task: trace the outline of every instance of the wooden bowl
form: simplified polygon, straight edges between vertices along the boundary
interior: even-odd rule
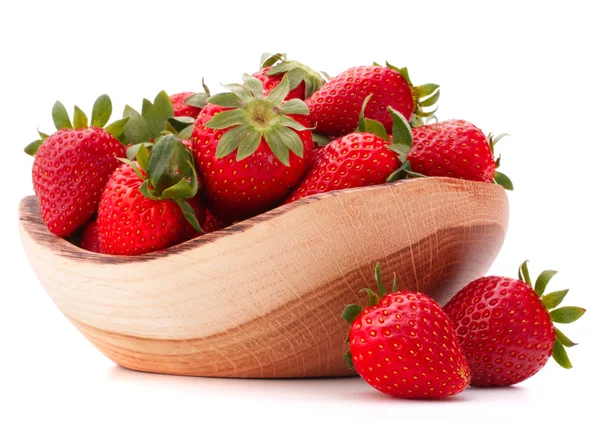
[[[367,301],[359,289],[374,286],[374,265],[381,262],[384,279],[391,287],[392,273],[396,272],[400,288],[425,292],[442,304],[468,282],[486,273],[499,251],[507,229],[508,209],[507,196],[501,186],[446,178],[429,178],[401,181],[391,184],[327,193],[310,197],[163,251],[132,257],[102,255],[88,252],[50,233],[41,219],[36,197],[26,197],[20,203],[20,229],[23,246],[37,276],[59,309],[102,353],[121,366],[139,371],[198,376],[267,378],[353,375],[342,360],[348,328],[340,316],[345,304]]]

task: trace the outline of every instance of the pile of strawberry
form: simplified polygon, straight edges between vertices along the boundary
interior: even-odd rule
[[[144,99],[140,112],[126,105],[122,118],[105,127],[113,111],[110,99],[103,94],[94,105],[89,126],[87,116],[76,106],[72,121],[60,101],[54,105],[52,115],[57,131],[26,146],[26,153],[34,155],[33,182],[43,219],[51,232],[74,242],[85,249],[106,254],[135,255],[157,251],[308,196],[329,191],[380,184],[414,176],[443,176],[483,182],[495,182],[511,189],[510,179],[496,170],[500,160],[494,158],[493,148],[499,137],[487,136],[471,123],[461,120],[438,122],[434,116],[440,93],[437,84],[413,85],[406,70],[389,64],[354,67],[331,78],[281,54],[263,56],[259,72],[243,76],[243,83],[225,86],[230,92],[212,95],[202,81],[203,93],[158,94],[153,102]]]

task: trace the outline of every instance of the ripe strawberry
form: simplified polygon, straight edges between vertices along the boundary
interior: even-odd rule
[[[518,383],[534,375],[544,366],[551,355],[562,367],[572,368],[564,347],[576,345],[554,326],[553,322],[570,323],[582,316],[585,310],[578,307],[564,307],[556,309],[569,290],[554,292],[543,296],[547,284],[556,271],[548,270],[542,272],[532,288],[526,261],[519,270],[520,280],[510,278],[493,276],[480,278],[470,283],[452,298],[444,308],[457,332],[458,340],[464,351],[472,372],[471,385],[483,387],[504,386]]]
[[[479,128],[466,121],[460,120],[451,120],[438,123],[419,126],[413,129],[413,144],[407,158],[412,171],[427,176],[444,176],[484,182],[500,182],[507,177],[496,171],[496,165],[500,160],[494,161],[493,147],[502,136],[495,137],[486,137]],[[509,190],[513,185],[506,185]]]
[[[382,125],[374,121],[365,119],[361,112],[358,132],[352,133],[333,141],[315,152],[315,157],[306,175],[301,182],[287,198],[286,203],[290,203],[304,197],[335,190],[381,184],[386,182],[387,178],[401,167],[401,163],[398,152],[398,148],[390,144],[390,139]],[[394,129],[398,140],[403,136],[400,131],[410,135],[410,127],[399,113],[391,110],[394,121]],[[363,104],[363,108],[368,105],[368,96]]]
[[[58,131],[50,136],[40,133],[41,139],[31,143],[24,149],[28,154],[35,155],[32,172],[33,188],[39,200],[42,217],[50,231],[59,236],[67,236],[86,223],[96,211],[102,191],[110,175],[120,163],[114,157],[123,157],[125,153],[123,145],[115,138],[121,134],[128,119],[123,119],[103,128],[111,115],[112,105],[108,95],[103,95],[95,101],[90,127],[85,114],[76,106],[73,125],[63,105],[57,101],[53,108],[53,120]]]
[[[263,96],[262,83],[257,79],[245,74],[244,85],[229,85],[232,92],[213,96],[198,118],[191,138],[193,150],[209,206],[219,217],[234,221],[255,215],[277,205],[299,181],[306,171],[313,151],[313,144],[310,132],[306,126],[308,110],[304,102],[296,99],[283,102],[289,90],[287,75],[267,97]]]
[[[99,253],[100,251],[100,246],[98,232],[98,224],[96,220],[94,220],[86,224],[83,230],[81,242],[81,248],[92,252]]]
[[[227,225],[212,212],[207,208],[205,211],[205,219],[202,225],[202,228],[206,234],[207,233],[213,232],[224,228]]]
[[[290,91],[284,100],[288,100],[296,98],[303,100],[308,98],[324,84],[325,80],[318,72],[307,66],[299,62],[287,60],[285,54],[273,54],[266,53],[262,55],[261,64],[261,69],[252,75],[263,83],[263,93],[266,97],[280,82],[285,74],[288,78]]]
[[[202,232],[198,219],[203,217],[197,214],[198,202],[194,199],[198,190],[198,183],[191,153],[176,137],[170,134],[158,140],[153,146],[149,156],[146,146],[140,147],[136,156],[137,162],[122,159],[126,164],[120,165],[110,178],[102,195],[98,212],[98,228],[101,252],[108,254],[135,255],[162,249],[178,243],[189,233],[188,225],[192,225],[197,231]]]
[[[410,121],[413,114],[418,117],[427,117],[433,115],[435,109],[428,112],[423,111],[422,107],[431,107],[436,103],[439,97],[439,85],[430,84],[414,87],[411,82],[406,68],[399,69],[387,63],[385,67],[378,65],[353,67],[328,81],[306,101],[310,111],[312,124],[316,126],[316,131],[323,134],[337,137],[350,133],[357,128],[360,109],[363,101],[370,94],[374,95],[365,110],[365,116],[383,124],[388,132],[392,132],[392,119],[388,111],[388,107],[392,107]]]
[[[376,278],[379,290],[378,294],[368,289],[363,290],[369,294],[368,307],[363,310],[359,305],[348,305],[341,316],[352,325],[349,334],[350,349],[345,358],[350,367],[354,366],[360,376],[376,389],[389,395],[405,398],[443,398],[462,392],[468,384],[470,376],[468,363],[464,357],[448,318],[439,305],[428,296],[418,293],[407,291],[396,292],[396,283],[395,278],[392,292],[388,294],[382,283],[379,265],[376,266]]]
[[[173,94],[169,97],[173,106],[174,117],[186,116],[194,118],[196,119],[202,108],[191,105],[186,104],[186,99],[194,95],[194,92],[183,92],[179,93]]]

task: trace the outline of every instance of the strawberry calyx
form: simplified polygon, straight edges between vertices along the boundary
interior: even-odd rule
[[[375,269],[375,278],[377,285],[377,292],[367,288],[362,289],[358,292],[364,292],[368,294],[367,308],[376,306],[388,292],[384,285],[382,280],[380,263],[377,263]],[[341,315],[344,320],[351,326],[354,322],[363,311],[363,308],[357,304],[349,304],[344,309]],[[344,354],[344,359],[349,369],[353,369],[354,365],[352,361],[350,350],[349,350]],[[393,286],[392,287],[391,293],[397,292],[397,280],[394,272]]]
[[[103,94],[97,98],[93,106],[91,118],[91,122],[88,122],[88,117],[76,104],[74,107],[74,113],[72,121],[65,107],[60,101],[56,101],[52,109],[52,118],[57,131],[64,130],[79,130],[87,128],[90,126],[103,129],[118,140],[129,122],[129,117],[125,116],[121,119],[117,120],[106,126],[112,114],[112,103],[109,95]],[[40,138],[28,144],[23,150],[29,155],[34,156],[43,142],[49,135],[37,130]]]
[[[510,178],[502,172],[495,170],[494,177],[494,183],[500,185],[506,189],[511,191],[515,189]],[[494,135],[491,132],[487,137],[490,147],[492,151],[492,155],[495,155],[494,150],[497,143],[503,138],[509,135],[505,133]],[[495,160],[495,166],[497,170],[500,166],[501,156],[500,154]]]
[[[275,76],[285,74],[288,76],[290,91],[296,88],[303,80],[305,84],[305,99],[309,98],[316,91],[325,83],[325,79],[323,75],[306,65],[296,61],[288,60],[285,53],[270,54],[265,52],[261,57],[260,68],[270,68],[266,73],[267,76]]]
[[[199,188],[198,178],[192,153],[184,143],[173,134],[165,134],[152,144],[150,153],[147,146],[138,146],[134,161],[126,158],[117,158],[123,162],[130,165],[136,174],[143,182],[139,189],[144,196],[152,200],[173,200],[180,208],[185,219],[200,233],[204,233],[198,221],[193,207],[186,201],[195,197]]]
[[[547,286],[552,277],[558,273],[554,270],[545,270],[540,274],[533,285],[530,276],[526,259],[520,266],[518,272],[519,279],[530,287],[540,299],[543,306],[549,314],[553,323],[566,324],[574,322],[580,318],[586,311],[583,307],[569,306],[558,307],[569,291],[568,289],[556,291],[544,295]],[[566,349],[577,345],[554,325],[555,339],[552,355],[553,359],[562,367],[568,369],[572,368],[572,365],[567,354]]]
[[[244,73],[243,80],[245,85],[233,84],[225,86],[232,92],[218,94],[209,98],[208,102],[219,106],[232,109],[217,113],[205,126],[216,130],[229,129],[220,139],[216,151],[216,158],[223,158],[236,150],[236,161],[240,161],[254,153],[264,139],[270,149],[282,164],[289,167],[290,151],[302,159],[303,155],[303,143],[296,131],[311,130],[289,116],[292,115],[308,115],[309,111],[305,102],[299,99],[284,100],[290,90],[287,73],[278,85],[267,96],[263,96],[263,86],[259,79]]]
[[[437,110],[437,106],[436,106],[440,96],[440,86],[437,84],[431,83],[415,86],[412,82],[409,75],[407,67],[399,68],[386,61],[384,66],[399,73],[406,81],[411,89],[414,105],[413,115],[410,120],[410,121],[413,126],[419,125],[423,120],[434,116],[434,115]],[[375,66],[382,66],[377,63],[373,62]]]
[[[179,138],[186,139],[190,138],[194,128],[195,118],[188,116],[178,116],[169,118],[168,121],[167,126],[171,132],[176,133]],[[202,85],[204,92],[195,93],[184,100],[185,104],[202,109],[208,104],[208,99],[211,95],[210,91],[203,78],[202,79]]]

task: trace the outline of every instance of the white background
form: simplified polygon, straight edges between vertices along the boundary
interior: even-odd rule
[[[410,2],[390,1],[332,2],[303,0],[300,5],[290,1],[224,2],[135,2],[32,1],[2,2],[0,17],[2,151],[0,237],[1,270],[0,303],[0,433],[57,432],[65,433],[291,431],[339,432],[373,425],[401,433],[416,427],[423,433],[448,424],[464,432],[520,430],[523,425],[555,430],[564,425],[582,432],[598,432],[595,411],[598,387],[598,297],[599,189],[597,185],[600,148],[598,127],[599,33],[594,2]],[[517,189],[510,194],[511,222],[505,245],[490,273],[514,276],[519,262],[529,257],[534,273],[550,267],[561,271],[551,285],[555,289],[572,288],[565,303],[586,306],[589,312],[577,323],[562,329],[581,345],[569,351],[575,368],[566,372],[551,361],[540,374],[516,387],[499,390],[472,390],[444,402],[420,402],[388,399],[357,379],[267,381],[183,378],[136,373],[116,367],[89,344],[59,312],[36,279],[22,251],[17,230],[17,209],[20,198],[32,193],[30,175],[31,159],[20,150],[36,136],[36,127],[52,133],[51,107],[58,97],[69,108],[76,104],[89,113],[97,95],[110,92],[117,113],[127,103],[139,108],[143,97],[152,97],[163,88],[170,93],[201,89],[201,77],[216,91],[219,83],[237,82],[243,72],[254,72],[262,51],[284,51],[293,58],[334,75],[351,66],[386,60],[399,66],[408,65],[415,84],[433,81],[441,85],[440,119],[465,118],[487,131],[511,133],[498,147],[503,157],[503,171],[511,176]]]

